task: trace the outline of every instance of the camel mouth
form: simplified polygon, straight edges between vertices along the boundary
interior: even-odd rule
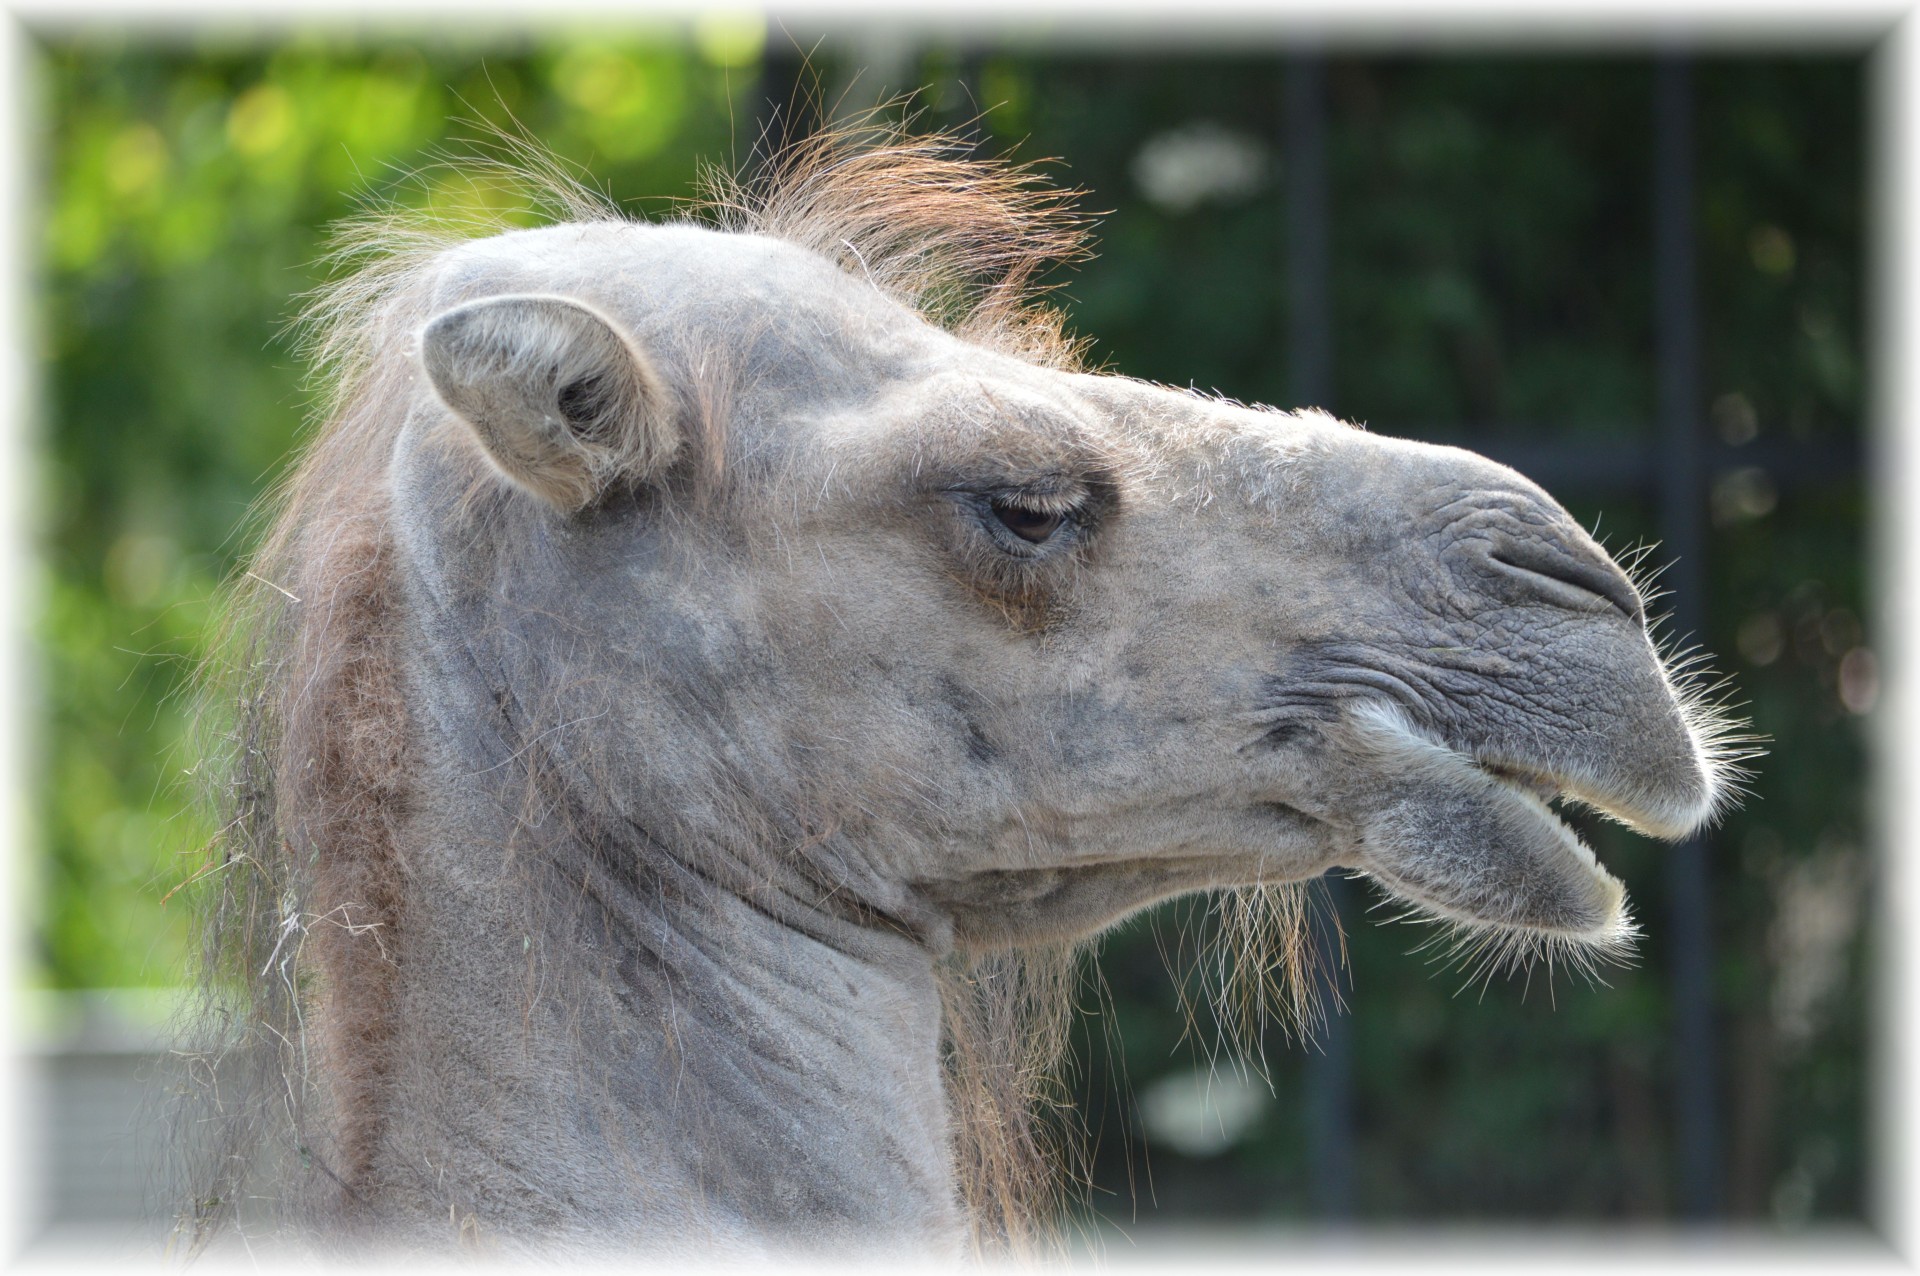
[[[1633,935],[1623,885],[1602,866],[1592,850],[1554,810],[1552,804],[1569,796],[1587,800],[1572,776],[1505,757],[1482,760],[1414,728],[1400,713],[1382,707],[1356,714],[1357,741],[1371,755],[1378,784],[1353,795],[1363,869],[1425,914],[1469,928],[1531,933],[1582,947],[1614,950]]]
[[[1497,779],[1531,794],[1544,804],[1550,806],[1566,793],[1566,784],[1562,779],[1549,773],[1508,763],[1472,759],[1479,768]]]
[[[1592,850],[1567,822],[1558,807],[1564,802],[1584,807],[1630,827],[1642,827],[1633,813],[1584,795],[1576,781],[1552,772],[1507,761],[1488,761],[1462,752],[1463,759],[1517,797],[1538,816],[1548,821],[1570,840],[1570,846],[1590,867],[1601,867]]]
[[[1580,866],[1611,887],[1619,886],[1592,848],[1555,808],[1564,800],[1588,807],[1622,823],[1629,822],[1620,813],[1575,794],[1565,778],[1546,772],[1507,763],[1491,763],[1470,760],[1476,768],[1490,777],[1512,798],[1539,820],[1556,840],[1560,849],[1570,853]],[[1622,908],[1608,923],[1593,930],[1608,945],[1632,927]]]
[[[1488,762],[1461,753],[1462,760],[1477,771],[1492,779],[1507,800],[1516,804],[1539,823],[1542,841],[1567,855],[1599,885],[1609,906],[1601,910],[1606,915],[1595,924],[1567,926],[1532,926],[1521,922],[1524,928],[1546,930],[1611,945],[1632,927],[1624,912],[1624,894],[1619,882],[1610,874],[1586,840],[1579,835],[1556,807],[1564,800],[1584,805],[1625,824],[1627,815],[1575,793],[1575,782],[1559,774],[1506,761]]]

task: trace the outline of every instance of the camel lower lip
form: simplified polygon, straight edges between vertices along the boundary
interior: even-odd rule
[[[1565,791],[1557,778],[1507,765],[1475,762],[1479,769],[1511,789],[1531,800],[1541,817],[1563,831],[1572,847],[1588,867],[1599,870],[1599,863],[1591,848],[1560,816],[1553,806]]]
[[[1351,718],[1355,744],[1383,781],[1377,789],[1354,790],[1351,799],[1359,828],[1363,865],[1397,894],[1420,908],[1465,924],[1552,934],[1579,944],[1613,944],[1627,934],[1624,887],[1601,866],[1592,850],[1547,804],[1563,790],[1587,803],[1587,792],[1566,775],[1509,754],[1485,758],[1419,731],[1393,708],[1363,704]]]

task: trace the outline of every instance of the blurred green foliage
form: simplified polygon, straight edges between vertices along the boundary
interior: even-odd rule
[[[211,616],[209,599],[246,547],[238,532],[252,503],[296,447],[311,399],[288,326],[302,294],[322,280],[327,230],[371,195],[418,204],[458,177],[432,168],[437,152],[510,117],[617,190],[688,194],[699,159],[728,160],[734,119],[754,82],[761,27],[712,21],[690,32],[554,37],[515,47],[419,47],[313,34],[275,46],[127,47],[103,35],[49,46],[43,65],[47,173],[40,324],[47,393],[40,530],[46,594],[40,626],[49,747],[40,759],[47,909],[36,931],[38,976],[58,988],[177,982],[186,968],[184,919],[159,902],[196,864],[209,833],[191,804],[188,684]]]
[[[420,42],[313,33],[266,45],[210,34],[146,45],[84,32],[43,48],[39,324],[45,390],[36,629],[45,691],[36,786],[44,878],[32,976],[59,989],[177,982],[192,941],[166,893],[196,870],[211,830],[190,806],[187,691],[217,586],[243,553],[245,512],[296,447],[312,397],[286,322],[322,272],[326,229],[365,196],[422,201],[453,174],[430,167],[438,151],[508,115],[621,198],[687,195],[698,159],[733,162],[756,135],[764,27],[714,16],[688,26]],[[1857,442],[1862,434],[1863,117],[1859,58],[1708,59],[1697,70],[1704,430],[1714,442],[1708,645],[1774,741],[1749,804],[1716,835],[1712,872],[1728,1212],[1782,1223],[1860,1216],[1865,1198],[1864,713],[1874,690],[1859,477],[1794,484],[1763,456],[1771,445]],[[1654,415],[1651,68],[1642,58],[1373,58],[1328,63],[1334,411],[1387,433],[1606,440],[1650,437]],[[1585,831],[1629,888],[1647,932],[1640,963],[1597,988],[1561,977],[1470,988],[1406,956],[1421,934],[1346,917],[1362,1217],[1659,1218],[1675,1208],[1662,849],[1590,820]],[[960,125],[985,105],[985,149],[1058,157],[1104,217],[1099,258],[1064,278],[1063,302],[1113,370],[1287,405],[1283,70],[1277,56],[1098,57],[1030,49],[926,47],[888,83],[854,78],[857,55],[823,44],[815,59],[832,99],[919,85],[926,124]],[[1222,1149],[1182,1153],[1133,1114],[1132,1097],[1212,1056],[1215,1028],[1180,1014],[1163,950],[1194,947],[1212,922],[1191,902],[1131,924],[1106,941],[1077,1084],[1094,1138],[1093,1207],[1106,1217],[1305,1218],[1316,1174],[1306,1130],[1306,1051],[1273,1035],[1266,1052],[1276,1096]],[[1153,139],[1199,124],[1225,131],[1264,162],[1178,208],[1147,198],[1142,166]],[[1657,534],[1647,495],[1573,485],[1556,493],[1619,546]]]

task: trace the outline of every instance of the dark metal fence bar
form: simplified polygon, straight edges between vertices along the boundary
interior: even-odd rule
[[[1675,633],[1701,635],[1705,617],[1705,522],[1698,380],[1698,327],[1693,228],[1694,195],[1693,102],[1689,60],[1669,53],[1658,59],[1655,77],[1654,289],[1661,453],[1657,490],[1664,557],[1674,561],[1665,580],[1673,592]],[[1718,1214],[1720,1192],[1714,1010],[1707,839],[1697,837],[1671,849],[1668,861],[1673,1028],[1673,1087],[1677,1205],[1682,1217],[1701,1220]]]
[[[1464,447],[1508,465],[1558,495],[1567,492],[1624,492],[1656,496],[1666,481],[1668,455],[1665,441],[1632,442],[1553,439],[1550,430],[1503,426],[1501,433],[1538,434],[1541,438],[1501,438],[1498,433],[1473,433],[1458,426],[1424,428],[1395,425],[1383,427],[1383,432]],[[1822,440],[1761,439],[1738,447],[1696,444],[1696,480],[1751,466],[1763,470],[1778,489],[1787,490],[1858,479],[1864,464],[1863,448],[1856,439]],[[1617,434],[1628,437],[1641,432],[1639,427],[1621,426]]]
[[[1286,69],[1282,181],[1286,192],[1286,271],[1290,393],[1295,406],[1331,406],[1331,315],[1328,252],[1328,213],[1324,69],[1319,55],[1304,51],[1289,58]]]
[[[1328,206],[1325,149],[1325,97],[1323,63],[1313,51],[1290,56],[1285,69],[1283,180],[1286,184],[1286,262],[1290,397],[1295,404],[1331,407],[1331,319],[1328,271]],[[1351,1219],[1355,1206],[1352,1072],[1352,1022],[1345,1014],[1330,1014],[1313,1051],[1307,1055],[1304,1102],[1314,1208],[1324,1220]],[[1329,1006],[1336,1005],[1343,973],[1338,964],[1341,946],[1338,930],[1350,887],[1342,877],[1324,878],[1328,897],[1326,915],[1315,915],[1318,969],[1328,985],[1321,991]]]

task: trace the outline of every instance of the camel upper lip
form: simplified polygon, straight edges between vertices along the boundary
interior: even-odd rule
[[[1484,773],[1549,805],[1563,799],[1575,802],[1647,836],[1672,841],[1681,840],[1712,815],[1712,792],[1690,792],[1679,782],[1650,788],[1644,779],[1607,764],[1605,756],[1590,761],[1569,758],[1553,768],[1531,759],[1483,749],[1456,749],[1464,757]],[[1678,762],[1668,771],[1671,777],[1680,771]]]
[[[1556,802],[1574,802],[1642,834],[1674,842],[1688,836],[1712,814],[1715,796],[1713,771],[1691,738],[1633,740],[1636,749],[1623,750],[1618,739],[1592,732],[1537,740],[1529,733],[1510,733],[1488,738],[1465,732],[1443,732],[1417,726],[1396,704],[1369,700],[1355,707],[1365,735],[1379,731],[1381,742],[1367,746],[1396,753],[1407,739],[1416,739],[1537,803],[1544,814]]]
[[[1596,791],[1593,785],[1540,767],[1507,759],[1482,759],[1469,756],[1478,769],[1498,780],[1537,799],[1556,820],[1564,813],[1553,808],[1564,798],[1642,832],[1648,832],[1645,817],[1627,800]]]

